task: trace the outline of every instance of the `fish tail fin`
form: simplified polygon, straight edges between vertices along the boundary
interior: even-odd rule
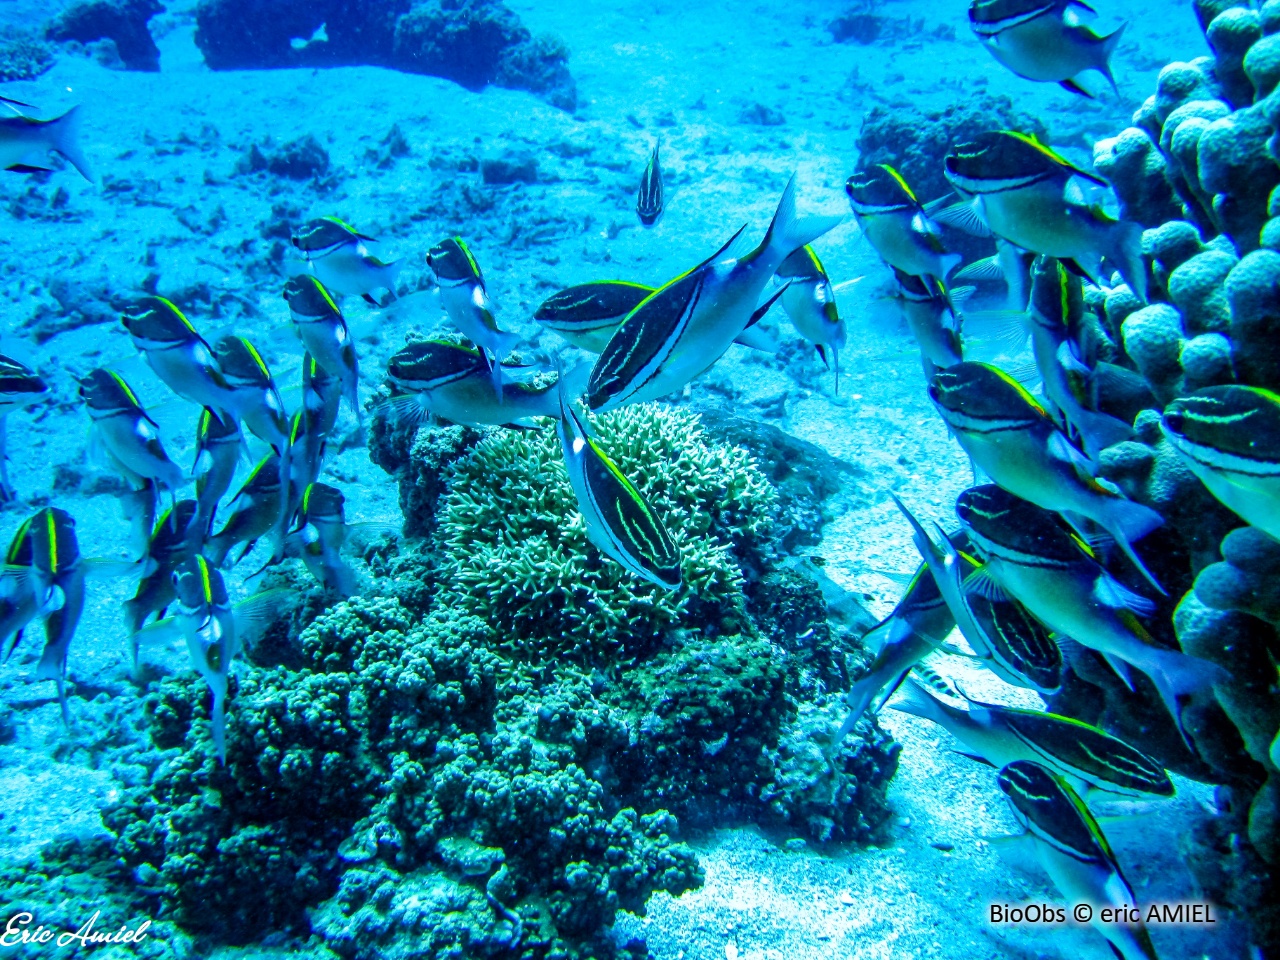
[[[1143,228],[1133,221],[1120,221],[1112,225],[1107,243],[1101,252],[1118,270],[1131,291],[1145,304],[1148,300],[1148,290],[1147,267],[1142,255],[1142,240]]]
[[[75,106],[54,120],[49,121],[47,128],[50,135],[52,148],[71,164],[90,183],[97,183],[91,166],[79,145],[80,118],[79,107]]]
[[[797,212],[795,194],[796,179],[793,175],[786,186],[760,249],[772,249],[779,262],[792,252],[813,242],[843,221],[844,215],[813,215],[801,217]]]
[[[828,759],[833,761],[844,741],[859,721],[873,706],[874,701],[887,689],[889,694],[881,698],[881,703],[899,687],[906,675],[905,672],[893,677],[886,678],[883,670],[874,670],[852,685],[846,695],[846,700],[849,710],[844,721],[834,736],[828,748]]]
[[[1098,49],[1100,60],[1097,68],[1106,78],[1110,84],[1117,98],[1120,99],[1120,92],[1109,62],[1127,29],[1128,23],[1124,21],[1115,31],[1101,39]]]

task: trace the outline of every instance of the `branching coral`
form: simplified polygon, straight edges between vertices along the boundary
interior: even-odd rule
[[[655,405],[629,407],[597,419],[603,447],[646,496],[681,549],[684,586],[674,594],[637,579],[590,547],[563,467],[559,443],[553,431],[492,433],[453,467],[450,489],[440,506],[442,602],[486,620],[512,646],[535,650],[552,648],[580,656],[623,648],[641,650],[678,625],[713,633],[740,631],[745,619],[737,554],[758,557],[769,550],[775,493],[747,455],[736,448],[706,442],[696,416]]]

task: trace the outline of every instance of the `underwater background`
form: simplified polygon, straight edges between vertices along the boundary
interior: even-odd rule
[[[1078,4],[1043,0],[865,0],[752,5],[468,0],[0,0],[0,413],[7,464],[0,538],[11,544],[0,583],[0,950],[23,956],[329,956],[356,958],[1280,957],[1280,598],[1280,239],[1271,192],[1280,182],[1280,0]],[[1146,926],[1043,916],[1085,902],[1137,905]]]

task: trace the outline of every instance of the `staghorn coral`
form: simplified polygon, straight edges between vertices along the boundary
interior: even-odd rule
[[[678,625],[713,633],[741,631],[746,618],[738,557],[759,567],[771,548],[773,490],[744,451],[704,441],[697,416],[654,405],[640,405],[600,417],[596,422],[606,450],[649,500],[682,551],[683,588],[671,593],[634,577],[590,547],[563,465],[558,440],[553,431],[492,433],[451,468],[450,490],[440,502],[441,602],[487,620],[509,645],[534,650],[551,648],[581,656],[646,648]]]

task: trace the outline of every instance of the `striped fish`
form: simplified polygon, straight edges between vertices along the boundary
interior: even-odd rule
[[[204,549],[206,556],[217,566],[222,566],[232,548],[240,544],[245,545],[234,562],[238,562],[250,551],[257,540],[274,529],[279,530],[283,516],[287,516],[288,501],[287,490],[282,484],[280,457],[272,452],[261,459],[255,466],[229,505],[231,513],[220,531],[207,539]]]
[[[1087,201],[1072,179],[1079,178],[1105,188],[1106,181],[1080,168],[1033,136],[1013,131],[991,131],[953,147],[944,160],[944,175],[965,200],[937,214],[937,219],[977,233],[990,233],[1026,251],[1059,259],[1100,287],[1110,277],[1101,270],[1104,257],[1117,268],[1133,293],[1145,303],[1148,287],[1145,261],[1141,257],[1142,227],[1134,222],[1114,220]]]
[[[637,194],[636,211],[642,225],[649,227],[657,223],[664,211],[664,185],[659,159],[659,146],[655,145],[642,176],[640,186]]]
[[[654,291],[653,287],[619,280],[605,280],[576,285],[557,292],[542,303],[534,314],[536,320],[579,348],[598,354],[603,350],[623,319]]]
[[[177,395],[201,406],[234,416],[227,386],[210,346],[178,307],[166,298],[155,296],[143,298],[121,319],[136,349],[140,351],[155,374]]]
[[[1057,83],[1069,91],[1088,97],[1093,97],[1076,77],[1087,71],[1097,71],[1107,79],[1118,99],[1119,93],[1109,61],[1124,32],[1127,23],[1103,37],[1081,20],[1096,15],[1093,8],[1081,0],[970,0],[969,17],[972,31],[996,60],[1016,75],[1032,81]]]
[[[385,405],[398,418],[418,419],[427,413],[464,426],[534,426],[533,417],[558,417],[557,380],[541,387],[504,377],[500,393],[495,395],[488,357],[479,350],[446,341],[427,340],[409,343],[388,360],[388,380],[406,395],[390,399]]]
[[[307,275],[290,278],[284,289],[284,297],[288,304],[295,331],[313,360],[330,375],[341,382],[343,395],[358,419],[363,419],[359,401],[359,382],[358,357],[344,315],[326,288],[317,278]]]
[[[348,530],[345,519],[345,497],[340,490],[324,483],[312,483],[303,491],[294,528],[290,534],[287,546],[303,560],[304,564],[318,582],[344,596],[350,596],[356,589],[355,574],[342,558],[341,552]]]
[[[1003,767],[997,775],[998,785],[1009,801],[1014,815],[1027,833],[1013,840],[1028,844],[1068,904],[1093,904],[1093,925],[1105,937],[1119,960],[1158,960],[1149,935],[1142,923],[1131,924],[1101,919],[1101,907],[1132,908],[1139,903],[1100,827],[1069,781],[1045,765],[1029,760],[1017,760]]]
[[[502,381],[501,362],[522,339],[517,333],[500,331],[493,313],[493,304],[488,295],[481,269],[465,241],[455,236],[436,244],[427,254],[427,262],[435,274],[445,309],[455,326],[490,359],[495,392],[501,395]]]
[[[96,368],[79,381],[79,394],[92,420],[95,433],[102,443],[113,466],[137,488],[146,480],[152,480],[174,493],[186,481],[183,472],[168,456],[160,439],[156,423],[141,405],[132,389],[119,374],[102,368]]]
[[[776,276],[787,285],[781,296],[781,303],[797,332],[814,346],[819,356],[829,369],[834,365],[836,394],[839,386],[839,353],[847,341],[846,327],[839,315],[833,287],[823,265],[811,245],[806,245],[788,256],[779,268]]]
[[[302,254],[311,272],[328,289],[341,295],[358,295],[374,306],[382,305],[372,294],[384,288],[390,293],[390,299],[394,299],[395,280],[402,266],[398,262],[386,263],[370,253],[366,245],[374,240],[338,218],[329,216],[311,220],[291,236],[291,242]]]
[[[606,280],[577,285],[558,292],[542,303],[535,314],[535,319],[581,349],[598,354],[602,352],[624,318],[656,289],[641,284],[617,280]],[[776,352],[777,347],[750,324],[747,329],[735,339],[736,343],[767,352]],[[758,308],[753,316],[752,325],[763,316],[764,310]]]
[[[913,666],[942,645],[955,626],[955,620],[940,593],[936,582],[922,563],[910,580],[901,599],[889,616],[873,627],[862,638],[862,644],[877,654],[864,676],[852,684],[846,696],[849,712],[832,742],[832,750],[837,749],[868,709],[879,710],[885,700],[896,690]]]
[[[214,354],[228,387],[237,416],[253,434],[283,454],[287,451],[289,424],[282,399],[269,369],[256,347],[246,338],[235,335],[226,335],[214,345]]]
[[[656,399],[680,389],[711,367],[761,314],[758,306],[763,290],[788,255],[836,226],[842,218],[826,216],[798,217],[795,206],[795,178],[787,185],[766,235],[755,249],[737,258],[728,253],[741,230],[711,257],[667,283],[644,300],[625,318],[592,369],[587,389],[587,404],[594,411],[606,411],[630,403]]]
[[[1102,485],[1092,476],[1090,463],[1071,443],[1047,412],[1020,383],[995,366],[978,362],[964,362],[938,371],[928,386],[928,394],[951,432],[978,468],[1008,491],[1043,508],[1090,519],[1104,528],[1153,585],[1159,587],[1131,545],[1164,523],[1158,511],[1129,500],[1114,489]]]
[[[1160,426],[1170,445],[1215,497],[1247,522],[1280,540],[1280,395],[1261,388],[1234,384],[1205,388],[1188,397],[1178,398],[1167,405]]]
[[[998,768],[1018,760],[1029,760],[1043,764],[1058,774],[1100,791],[1127,796],[1173,796],[1174,786],[1164,769],[1150,758],[1123,741],[1094,726],[1057,714],[984,703],[963,696],[965,707],[956,706],[940,698],[913,677],[908,677],[901,690],[901,698],[888,704],[893,709],[926,719],[943,727],[981,759]]]
[[[44,618],[45,643],[35,674],[37,679],[55,681],[64,724],[70,724],[70,714],[65,693],[65,681],[68,651],[82,615],[85,601],[85,563],[80,553],[74,519],[66,510],[47,506],[29,520],[31,544],[31,563],[40,611]]]
[[[938,546],[902,502],[891,493],[891,497],[912,527],[914,541],[954,621],[974,651],[995,674],[1007,682],[1046,694],[1057,693],[1061,686],[1063,661],[1060,649],[1043,626],[1015,601],[1007,598],[994,600],[982,595],[965,591],[962,584],[965,577],[980,566],[978,561],[959,551],[941,528],[937,528],[943,547]]]
[[[146,572],[131,598],[124,603],[126,628],[131,640],[134,666],[138,666],[138,634],[149,616],[164,610],[176,597],[171,576],[178,564],[199,552],[205,531],[198,526],[199,504],[194,500],[181,500],[162,514],[155,526],[149,541],[145,559]]]
[[[884,263],[909,275],[945,284],[947,277],[961,261],[960,255],[947,252],[943,246],[939,229],[928,212],[937,204],[923,205],[901,174],[889,164],[878,164],[875,168],[851,175],[846,182],[845,189],[857,221],[867,239]]]
[[[1099,653],[1132,690],[1131,665],[1149,676],[1185,739],[1181,721],[1181,699],[1194,692],[1230,679],[1220,667],[1177,651],[1156,646],[1135,613],[1150,613],[1154,605],[1121,585],[1099,563],[1089,546],[1065,528],[1055,515],[1013,495],[992,483],[967,489],[957,499],[956,512],[976,551],[986,562],[965,580],[966,591],[983,593],[996,600],[1010,595],[1049,629]]]
[[[1095,374],[1082,359],[1086,317],[1082,280],[1055,258],[1037,257],[1031,268],[1031,295],[1028,313],[1033,355],[1043,383],[1046,399],[1055,407],[1070,429],[1078,436],[1089,459],[1095,464],[1104,448],[1128,439],[1133,434],[1130,425],[1119,419],[1091,408],[1089,382]]]
[[[241,456],[245,448],[243,436],[235,419],[221,417],[211,409],[205,408],[198,419],[194,459],[192,473],[195,479],[198,510],[193,525],[204,534],[208,533],[214,520],[218,505],[232,483]]]
[[[669,590],[678,589],[682,583],[680,552],[650,504],[599,445],[563,391],[557,391],[560,399],[560,414],[555,424],[567,471],[590,541],[602,552],[635,576]]]
[[[219,762],[226,764],[226,698],[231,664],[251,635],[261,630],[287,598],[288,590],[265,591],[232,605],[221,572],[203,556],[198,554],[177,565],[171,577],[176,601],[173,615],[148,625],[139,634],[140,639],[151,644],[181,637],[185,640],[191,664],[208,684],[212,695],[211,731]]]
[[[901,307],[909,330],[919,347],[926,379],[931,379],[938,370],[959,363],[963,360],[963,344],[960,320],[954,305],[964,291],[972,292],[972,288],[960,288],[950,292],[937,281],[920,279],[893,268],[898,292],[896,298]]]

